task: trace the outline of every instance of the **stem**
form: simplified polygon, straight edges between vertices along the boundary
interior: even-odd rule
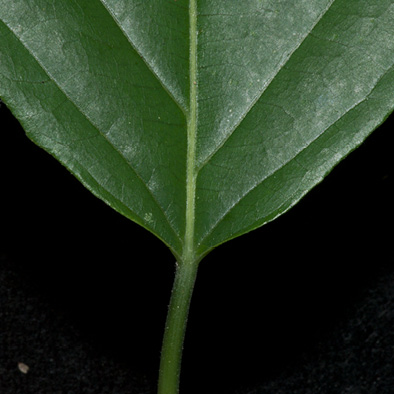
[[[183,345],[190,303],[198,268],[198,262],[185,262],[177,266],[177,268],[169,307],[163,341],[160,366],[158,389],[158,394],[175,394],[179,392],[179,383],[181,364]]]
[[[197,68],[197,0],[189,0],[189,38],[190,42],[189,63],[189,76],[190,106],[187,116],[187,152],[186,175],[186,205],[184,245],[181,259],[178,263],[166,322],[161,355],[158,390],[158,394],[177,394],[179,390],[179,382],[183,345],[189,308],[200,259],[196,259],[194,239],[195,219],[196,171],[196,146],[198,109],[197,100],[198,93]]]

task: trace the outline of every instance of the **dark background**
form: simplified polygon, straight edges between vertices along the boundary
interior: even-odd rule
[[[221,246],[205,258],[201,264],[192,303],[185,345],[181,385],[181,394],[372,393],[394,393],[394,268],[392,252],[393,195],[392,116],[293,209],[270,224]],[[2,103],[0,109],[1,238],[0,247],[0,393],[68,393],[154,393],[164,324],[174,272],[174,259],[166,247],[150,233],[124,218],[92,195],[64,168],[29,140]],[[18,361],[31,367],[26,375],[18,369]]]

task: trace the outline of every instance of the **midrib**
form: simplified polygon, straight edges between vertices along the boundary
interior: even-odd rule
[[[186,214],[185,237],[183,253],[183,263],[194,263],[195,259],[194,250],[195,207],[196,179],[196,144],[197,122],[197,96],[198,92],[197,75],[197,0],[190,0],[189,7],[189,21],[190,25],[189,30],[190,49],[189,56],[189,72],[190,94],[190,109],[188,113],[187,126],[187,147],[186,202]]]

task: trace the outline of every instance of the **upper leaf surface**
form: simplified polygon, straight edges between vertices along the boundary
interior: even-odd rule
[[[86,1],[0,0],[0,95],[21,122],[30,137],[64,163],[89,189],[116,209],[153,232],[169,246],[177,257],[181,256],[187,229],[193,228],[193,245],[197,256],[204,254],[216,245],[259,226],[287,210],[381,123],[394,106],[394,30],[394,5],[392,0],[310,0],[306,1],[236,0],[165,0],[161,1],[93,0]],[[190,4],[197,5],[196,14],[190,14]]]
[[[272,1],[250,0],[240,2],[235,0],[230,1],[224,0],[213,1],[199,1],[198,29],[199,33],[198,37],[199,55],[198,59],[199,81],[198,101],[199,105],[198,142],[198,164],[203,165],[234,131],[295,51],[305,39],[333,2],[333,0],[297,1]]]

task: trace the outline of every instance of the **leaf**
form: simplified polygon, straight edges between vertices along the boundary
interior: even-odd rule
[[[59,1],[0,0],[0,96],[20,122],[31,139],[58,159],[92,192],[122,214],[146,228],[168,245],[178,260],[198,260],[219,244],[261,226],[288,210],[322,179],[335,165],[360,144],[394,109],[394,29],[394,2],[390,0],[313,0],[308,1],[230,0],[205,1],[167,0],[151,2],[118,0]]]

